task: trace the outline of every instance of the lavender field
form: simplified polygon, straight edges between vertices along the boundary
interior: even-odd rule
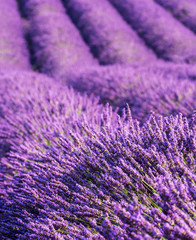
[[[0,240],[152,240],[196,240],[196,0],[49,0],[0,0]]]

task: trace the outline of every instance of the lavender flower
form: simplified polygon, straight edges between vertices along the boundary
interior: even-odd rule
[[[192,31],[196,32],[196,8],[195,1],[193,0],[185,0],[187,1],[179,0],[172,0],[168,1],[160,0],[156,0],[156,2],[163,6],[165,8],[169,11],[171,11],[171,13],[185,25],[191,29]]]
[[[91,48],[94,56],[98,58],[101,64],[112,64],[116,63],[125,64],[135,63],[139,62],[144,63],[148,63],[156,60],[156,58],[152,51],[146,48],[145,44],[143,42],[137,35],[123,20],[112,6],[105,0],[101,0],[96,3],[90,0],[65,0],[64,2],[68,12],[76,26],[80,29],[81,33],[85,40]]]
[[[145,39],[146,43],[155,50],[159,57],[163,58],[163,59],[175,62],[183,62],[194,63],[196,60],[195,51],[196,53],[196,38],[193,33],[174,18],[173,18],[171,14],[166,11],[160,6],[153,1],[143,0],[126,0],[122,1],[114,0],[109,0],[119,11],[126,20],[138,33],[141,37]]]
[[[22,69],[26,70],[30,69],[29,58],[27,47],[24,38],[22,28],[22,22],[20,16],[18,12],[17,5],[15,0],[1,0],[0,5],[0,12],[1,10],[0,18],[0,30],[1,28],[0,35],[0,69],[1,71],[6,69],[10,70],[11,69]]]

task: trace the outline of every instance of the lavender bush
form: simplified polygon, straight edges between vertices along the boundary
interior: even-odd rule
[[[151,111],[165,115],[176,114],[180,111],[187,116],[196,108],[196,82],[188,79],[188,74],[191,74],[191,70],[186,72],[186,66],[178,66],[181,70],[178,72],[177,68],[161,65],[158,67],[128,67],[114,66],[90,69],[86,69],[73,75],[67,82],[77,90],[88,94],[92,93],[95,95],[100,97],[100,102],[104,104],[108,102],[115,108],[118,107],[120,114],[127,103],[131,106],[133,117],[143,122],[145,121]],[[193,70],[192,76],[195,76]]]
[[[187,1],[179,0],[169,0],[171,1],[165,0],[167,1],[161,0],[156,0],[157,4],[158,3],[167,9],[167,10],[172,12],[172,14],[184,24],[196,33],[196,4],[194,0],[185,0]]]
[[[23,69],[25,70],[30,69],[29,58],[27,47],[24,38],[22,28],[22,23],[19,12],[18,13],[17,5],[15,0],[1,0],[0,3],[0,12],[1,10],[0,19],[0,69],[1,71],[7,69],[7,70],[14,69]]]
[[[40,71],[56,78],[60,77],[73,68],[77,68],[82,67],[86,65],[92,65],[97,63],[91,54],[88,48],[83,41],[78,31],[70,20],[65,13],[64,8],[60,0],[39,1],[35,0],[31,0],[25,1],[25,4],[23,5],[24,1],[20,0],[20,4],[26,9],[29,14],[30,23],[31,21],[29,32],[29,37],[31,44],[33,54],[33,58],[36,66]]]
[[[137,31],[140,36],[144,38],[148,45],[154,49],[158,56],[166,60],[177,62],[183,62],[194,63],[196,60],[196,44],[195,46],[196,39],[195,35],[188,29],[174,18],[173,18],[171,14],[166,11],[160,6],[153,1],[143,0],[126,0],[122,1],[114,0],[109,0],[119,11],[129,24]]]
[[[34,239],[169,239],[194,239],[196,232],[195,223],[196,191],[195,166],[196,134],[195,129],[196,119],[194,113],[190,121],[180,114],[175,117],[171,116],[165,118],[161,116],[156,119],[152,114],[148,120],[140,129],[139,122],[132,119],[130,109],[121,118],[114,114],[110,108],[106,107],[101,117],[101,125],[91,124],[84,118],[82,122],[78,121],[77,125],[80,131],[69,132],[69,136],[61,133],[61,129],[57,129],[58,137],[48,128],[47,133],[48,143],[42,139],[32,138],[28,131],[34,123],[23,118],[23,122],[14,126],[10,123],[11,132],[16,133],[20,131],[19,139],[24,138],[20,143],[13,145],[8,157],[2,160],[2,169],[9,168],[9,174],[4,175],[4,185],[0,201],[1,207],[2,225],[0,231],[5,238]],[[43,118],[38,119],[35,130],[41,131]],[[46,125],[51,123],[44,120]],[[24,127],[28,122],[29,128]],[[9,129],[6,133],[10,136]],[[19,123],[18,118],[15,123]]]
[[[96,2],[89,0],[64,0],[65,5],[69,14],[76,25],[80,29],[81,33],[85,40],[91,48],[93,53],[99,60],[100,64],[107,64],[122,63],[126,64],[142,62],[143,63],[154,61],[156,58],[152,51],[148,49],[143,42],[131,28],[125,23],[121,17],[113,7],[105,0],[100,0]]]

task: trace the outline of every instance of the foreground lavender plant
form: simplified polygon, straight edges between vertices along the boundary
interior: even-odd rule
[[[41,115],[35,126],[32,120],[23,118],[23,123],[16,119],[17,126],[9,125],[13,132],[20,130],[24,140],[20,145],[14,145],[8,157],[2,160],[2,164],[10,173],[4,176],[4,184],[2,188],[0,203],[2,207],[1,214],[2,223],[0,231],[4,239],[10,238],[31,239],[159,239],[194,239],[196,232],[195,224],[196,218],[196,185],[195,171],[196,155],[196,115],[189,121],[180,114],[175,117],[171,116],[166,118],[160,117],[156,120],[153,114],[141,129],[138,122],[132,119],[130,111],[121,118],[112,113],[111,108],[107,107],[101,117],[101,126],[90,124],[87,118],[78,122],[78,128],[81,132],[70,132],[70,136],[62,134],[60,129],[56,129],[60,137],[56,137],[49,127],[47,133],[48,143],[42,140],[38,141],[27,134],[28,129],[23,127],[28,122],[29,126],[33,125],[38,132],[43,125]],[[45,124],[49,126],[48,122],[44,120]]]
[[[139,63],[137,62],[145,63],[154,61],[156,58],[153,52],[146,47],[141,39],[137,35],[123,20],[112,6],[105,0],[100,0],[95,3],[94,1],[90,0],[64,0],[65,5],[69,14],[78,28],[80,29],[82,35],[90,47],[93,53],[99,60],[101,64],[111,64],[118,63],[122,64]]]
[[[172,12],[173,15],[188,27],[196,33],[196,4],[194,0],[185,0],[187,1],[179,0],[157,0],[155,1],[164,7],[168,10]]]
[[[131,106],[133,116],[143,122],[144,122],[151,111],[165,115],[176,114],[180,111],[187,116],[196,108],[196,82],[188,79],[188,77],[195,79],[194,67],[188,70],[188,67],[182,65],[174,66],[157,65],[153,67],[128,67],[114,66],[90,69],[85,69],[80,72],[78,72],[69,79],[69,84],[79,91],[84,92],[88,94],[92,93],[95,95],[100,97],[100,102],[104,104],[108,102],[114,107],[118,107],[120,114],[127,103]]]
[[[185,62],[192,63],[196,61],[196,44],[195,46],[196,39],[195,35],[188,29],[174,18],[173,18],[171,14],[166,11],[160,6],[153,1],[145,0],[126,0],[122,1],[114,0],[109,0],[119,11],[126,20],[138,33],[142,37],[143,37],[150,47],[151,47],[155,50],[159,57],[163,58],[163,59],[175,62]]]
[[[6,69],[10,70],[11,69],[23,69],[25,70],[30,69],[29,58],[27,47],[25,41],[22,30],[22,22],[20,16],[18,12],[17,5],[15,0],[1,0],[0,3],[0,12],[1,10],[0,19],[0,69],[1,71]]]
[[[29,37],[31,44],[33,54],[33,58],[36,66],[40,71],[45,73],[56,78],[60,77],[70,70],[71,68],[75,68],[82,67],[86,65],[92,65],[97,63],[91,54],[88,48],[83,41],[79,33],[75,27],[66,14],[63,6],[60,0],[52,0],[46,1],[30,0],[26,1],[20,0],[20,4],[23,9],[23,11],[27,13],[29,18],[31,22],[29,30]]]

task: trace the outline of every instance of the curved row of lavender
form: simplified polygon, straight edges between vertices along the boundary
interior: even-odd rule
[[[22,12],[26,13],[27,17],[30,21],[29,33],[29,37],[33,54],[33,58],[36,66],[40,71],[56,78],[59,78],[71,69],[76,68],[82,67],[86,65],[92,65],[97,64],[96,60],[92,56],[88,47],[83,41],[78,31],[73,24],[69,18],[66,14],[65,10],[60,0],[45,0],[41,1],[35,0],[18,0],[21,6]]]
[[[159,57],[163,58],[163,59],[175,62],[179,62],[196,63],[196,37],[193,32],[192,32],[177,20],[174,17],[158,4],[156,2],[147,0],[126,0],[122,1],[116,0],[109,0],[117,9],[121,13],[124,18],[138,33],[146,42],[150,47],[152,47]]]
[[[172,14],[184,24],[196,33],[196,4],[195,0],[185,0],[187,1],[181,0],[154,0],[169,11],[171,11]]]
[[[23,34],[22,25],[22,20],[19,13],[16,2],[15,0],[1,0],[0,3],[0,59],[0,69],[1,71],[7,69],[30,69],[29,57],[27,48]]]
[[[98,58],[100,63],[105,65],[117,63],[122,64],[128,64],[141,62],[142,63],[147,63],[152,62],[156,60],[156,56],[151,50],[146,47],[144,43],[137,35],[134,30],[132,30],[113,7],[107,0],[100,0],[95,3],[94,1],[90,0],[64,0],[65,5],[68,13],[76,25],[79,29],[83,37],[90,47],[92,52],[93,52],[94,56]]]
[[[59,127],[65,128],[62,133],[67,133],[70,129],[74,130],[74,122],[80,118],[82,119],[82,113],[85,112],[85,116],[89,119],[95,119],[93,121],[99,118],[99,116],[103,110],[103,106],[98,105],[98,98],[85,95],[81,95],[70,88],[63,86],[51,78],[46,77],[45,75],[32,72],[19,71],[15,71],[10,73],[0,72],[0,81],[1,85],[0,92],[0,105],[1,131],[8,124],[13,124],[18,121],[17,117],[21,119],[29,118],[29,122],[31,122],[31,128],[33,123],[36,125],[36,118],[40,118],[43,125],[39,130],[47,132],[46,126],[50,123],[50,131],[55,131],[56,127],[59,131]],[[28,128],[28,123],[25,129],[30,132],[32,129]],[[38,131],[35,135],[38,137]],[[20,136],[20,131],[18,133]],[[36,137],[32,135],[31,137]]]
[[[61,92],[61,86],[56,84],[49,79],[40,75],[26,73],[20,74],[15,73],[11,75],[5,74],[0,75],[2,102],[0,103],[1,111],[0,139],[5,138],[10,145],[10,149],[1,159],[0,178],[4,183],[0,192],[0,213],[1,219],[0,232],[2,240],[13,239],[54,239],[59,240],[84,239],[158,239],[165,239],[169,240],[178,239],[190,240],[195,238],[196,232],[196,179],[195,175],[196,155],[196,117],[194,113],[189,120],[181,114],[164,118],[151,115],[141,128],[138,121],[132,119],[130,109],[120,117],[113,112],[110,107],[103,108],[90,100],[64,88]],[[7,95],[3,94],[4,89],[8,89]]]
[[[188,75],[191,75],[191,71],[187,72],[185,65],[183,70],[183,65],[178,67],[182,70],[180,71],[175,67],[166,67],[163,65],[151,67],[132,67],[112,66],[84,69],[71,76],[67,82],[78,91],[89,94],[91,93],[100,98],[100,102],[104,104],[109,102],[114,108],[118,107],[120,114],[127,103],[128,103],[132,110],[133,117],[143,122],[144,122],[152,110],[155,113],[166,115],[173,114],[180,112],[187,116],[189,116],[196,107],[196,81],[189,79]],[[192,72],[194,77],[196,75]]]

